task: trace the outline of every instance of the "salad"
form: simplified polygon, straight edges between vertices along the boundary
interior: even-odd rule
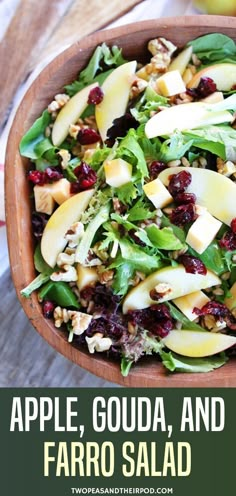
[[[86,347],[89,353],[103,353],[112,358],[120,360],[122,375],[127,375],[132,365],[152,354],[171,372],[208,372],[225,364],[236,348],[236,119],[236,46],[233,40],[222,34],[212,33],[195,39],[183,47],[177,47],[169,40],[158,37],[148,42],[148,62],[144,65],[135,60],[124,60],[120,47],[103,44],[97,47],[87,66],[72,83],[65,86],[64,92],[57,95],[21,139],[20,154],[31,160],[27,178],[32,185],[34,201],[32,216],[32,229],[35,240],[34,264],[38,275],[21,293],[28,298],[36,289],[44,318],[53,319],[55,327],[68,332],[68,341],[78,348]]]

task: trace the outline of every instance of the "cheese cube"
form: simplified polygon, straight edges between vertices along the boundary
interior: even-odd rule
[[[105,173],[106,183],[113,187],[119,187],[130,182],[132,177],[132,165],[124,160],[120,158],[117,159],[109,160],[104,161],[104,169]]]
[[[158,178],[156,178],[156,179],[148,183],[143,186],[143,189],[146,195],[156,208],[162,208],[171,203],[173,199],[168,190]]]
[[[200,309],[210,300],[203,292],[199,290],[181,297],[180,297],[173,299],[173,302],[191,322],[192,321],[197,318],[197,314],[193,313],[194,306]]]
[[[189,230],[186,239],[186,241],[197,253],[202,254],[213,240],[223,223],[216,219],[208,212],[206,212],[198,217],[192,225]]]
[[[78,273],[77,285],[80,291],[84,289],[85,287],[94,285],[98,280],[98,274],[95,268],[93,267],[85,267],[82,265],[78,264],[77,267],[77,275]]]
[[[55,201],[60,205],[69,198],[70,198],[70,184],[71,184],[66,178],[62,178],[51,185],[51,194]]]
[[[230,290],[231,296],[226,298],[225,298],[224,302],[228,309],[231,310],[235,308],[236,306],[236,281],[231,288]]]
[[[51,185],[35,185],[34,188],[35,209],[37,212],[44,213],[50,215],[51,215],[55,206],[55,202],[54,199],[51,194]]]
[[[182,93],[186,91],[186,88],[183,80],[179,71],[178,70],[174,70],[166,73],[157,80],[157,92],[166,97],[167,97]]]

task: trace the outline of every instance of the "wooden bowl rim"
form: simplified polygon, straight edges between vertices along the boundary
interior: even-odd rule
[[[169,374],[163,371],[162,365],[151,359],[150,363],[141,364],[132,369],[127,378],[122,377],[119,366],[116,362],[112,362],[101,356],[91,356],[86,351],[77,349],[67,342],[65,335],[56,330],[53,325],[44,319],[38,305],[36,295],[29,299],[23,298],[20,294],[20,287],[19,283],[22,272],[22,268],[16,259],[15,254],[16,246],[12,246],[12,226],[11,222],[12,206],[12,189],[14,185],[14,179],[6,173],[5,178],[5,192],[7,232],[11,271],[17,295],[26,314],[39,334],[54,348],[70,360],[87,370],[104,379],[129,387],[236,387],[235,364],[231,361],[221,369],[205,374]],[[169,17],[137,22],[115,28],[97,32],[83,38],[69,47],[52,60],[41,72],[34,81],[24,96],[17,110],[9,135],[6,156],[6,170],[11,169],[14,173],[14,165],[18,151],[16,148],[12,149],[11,142],[17,130],[17,126],[20,121],[23,108],[35,93],[42,81],[50,79],[51,75],[67,60],[67,61],[84,49],[93,48],[103,42],[127,35],[127,31],[132,34],[160,27],[175,27],[176,29],[198,27],[221,29],[236,28],[236,18],[219,16],[202,16]],[[20,232],[16,232],[17,246],[20,255]],[[18,206],[14,204],[15,214]],[[32,316],[35,310],[37,316]]]

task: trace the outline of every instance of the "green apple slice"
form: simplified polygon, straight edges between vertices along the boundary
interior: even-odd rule
[[[192,129],[205,126],[229,122],[232,122],[233,118],[230,112],[226,110],[217,111],[217,107],[214,112],[214,104],[207,104],[203,102],[194,102],[190,103],[177,105],[164,109],[156,114],[148,120],[145,126],[145,134],[150,139],[159,136],[171,135],[176,130],[183,131],[188,129]]]
[[[184,330],[172,330],[162,341],[167,348],[174,352],[187,357],[199,358],[213,355],[223,351],[232,346],[236,344],[236,337],[218,333],[208,332],[209,331],[204,332]]]
[[[107,134],[107,130],[111,127],[114,120],[124,114],[126,110],[128,102],[130,89],[133,81],[133,77],[135,73],[137,62],[135,61],[131,61],[116,68],[106,79],[102,86],[104,94],[103,100],[100,104],[96,105],[95,114],[98,129],[103,141],[105,141]]]
[[[170,285],[171,291],[157,301],[159,303],[183,296],[201,289],[207,288],[221,283],[220,279],[212,272],[208,270],[206,275],[195,274],[187,273],[182,264],[177,267],[166,267],[155,272],[150,275],[143,281],[131,290],[124,299],[123,306],[123,313],[126,313],[131,310],[137,310],[149,307],[150,305],[158,303],[150,297],[150,291],[154,289],[158,284],[165,283]]]
[[[204,77],[208,77],[212,79],[216,84],[217,90],[224,91],[230,91],[232,87],[236,84],[236,64],[228,63],[220,63],[222,64],[217,64],[209,66],[196,73],[193,77],[188,84],[188,88],[194,88],[198,86],[200,79]]]
[[[67,243],[65,236],[66,233],[72,224],[80,220],[81,215],[87,207],[94,193],[94,189],[81,192],[73,196],[64,202],[61,206],[57,208],[48,221],[44,230],[41,242],[41,251],[44,259],[50,267],[55,267],[58,254],[63,251]]]
[[[60,146],[61,144],[66,138],[69,132],[69,128],[70,124],[75,124],[88,105],[88,99],[90,91],[98,85],[98,83],[94,83],[84,88],[73,96],[62,108],[58,114],[53,126],[52,133],[52,141],[54,146]]]
[[[188,172],[191,172],[192,180],[190,185],[186,191],[189,192],[194,192],[197,198],[196,202],[200,205],[206,207],[210,213],[212,215],[225,224],[230,225],[232,219],[236,217],[236,184],[230,179],[214,171],[208,170],[209,169],[188,168]],[[182,170],[186,170],[186,167],[175,167],[162,171],[158,176],[165,186],[168,186],[170,175],[179,173]]]
[[[169,71],[178,70],[182,76],[191,58],[192,52],[192,46],[188,46],[190,47],[187,47],[183,50],[173,59],[168,68],[168,73]]]

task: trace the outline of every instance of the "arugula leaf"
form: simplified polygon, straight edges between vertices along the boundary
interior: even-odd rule
[[[142,179],[149,176],[148,168],[147,167],[145,157],[142,149],[137,140],[137,134],[134,129],[130,129],[127,134],[125,138],[121,141],[120,145],[117,150],[117,156],[123,158],[123,154],[131,158],[132,162],[135,162],[136,168],[140,173]]]
[[[209,65],[215,62],[225,62],[225,58],[230,58],[232,62],[236,62],[236,47],[234,41],[226,35],[219,33],[212,33],[199,37],[194,40],[189,42],[187,45],[193,47],[193,51],[198,57],[201,61],[203,65]]]
[[[146,231],[149,238],[155,247],[165,250],[178,250],[184,247],[183,246],[183,245],[177,237],[176,237],[171,228],[167,227],[161,228],[163,229],[158,228],[156,224],[152,224],[148,226],[147,225]]]
[[[125,63],[126,61],[122,56],[122,50],[116,46],[112,46],[111,49],[104,43],[97,47],[92,56],[88,64],[85,69],[80,72],[78,79],[71,84],[65,86],[65,89],[71,97],[86,86],[94,82],[98,82],[101,86],[104,81],[112,71],[114,69],[104,70],[104,68],[113,66],[116,67]],[[101,72],[98,74],[96,73]]]
[[[50,140],[45,138],[45,131],[46,127],[50,124],[51,120],[51,116],[46,109],[42,114],[34,123],[31,127],[25,134],[21,140],[19,148],[22,156],[32,159],[36,159],[41,157],[46,150],[53,146]]]
[[[172,352],[165,352],[161,350],[160,353],[163,365],[171,372],[177,372],[198,373],[209,372],[222,366],[226,363],[228,359],[224,353],[219,354],[221,355],[207,357],[203,358],[191,358],[178,355]]]
[[[215,241],[210,244],[202,254],[197,253],[193,248],[189,247],[189,253],[194,256],[200,259],[209,270],[211,270],[218,275],[222,274],[224,272],[228,269],[227,268],[224,262],[224,258],[222,254],[222,251],[216,241]]]
[[[175,132],[171,137],[163,142],[161,146],[159,156],[159,160],[166,162],[182,158],[185,154],[191,147],[193,144],[193,140],[189,140],[189,141],[184,140],[184,135],[179,132]]]
[[[205,329],[198,324],[193,321],[191,321],[180,311],[171,303],[169,302],[165,302],[165,303],[169,308],[172,318],[182,323],[182,328],[186,330],[189,330],[206,332],[206,329]]]

